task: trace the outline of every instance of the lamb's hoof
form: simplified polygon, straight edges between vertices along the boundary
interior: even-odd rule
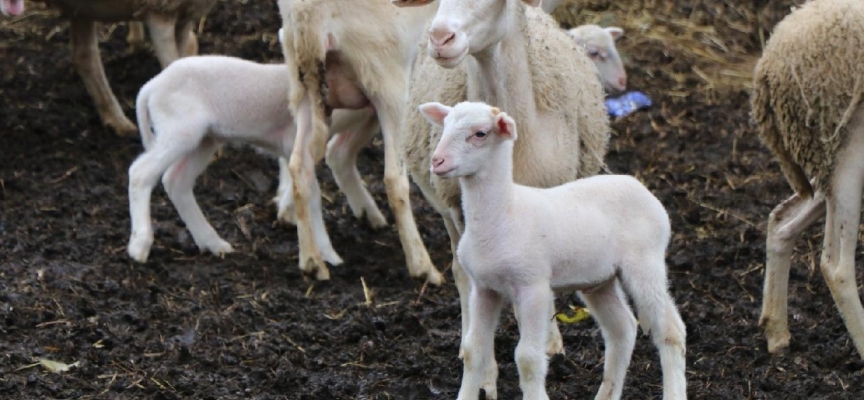
[[[127,246],[127,252],[132,259],[140,263],[146,263],[153,241],[152,236],[150,236],[148,240],[147,235],[133,235],[130,239],[129,243]]]
[[[125,117],[125,116],[119,119],[109,119],[104,122],[104,125],[115,133],[117,136],[127,138],[133,138],[137,137],[139,133],[136,125],[132,123],[129,119]]]
[[[212,243],[208,243],[198,247],[202,249],[202,250],[207,251],[217,256],[222,256],[226,254],[233,253],[234,250],[231,244],[221,239],[218,239]]]

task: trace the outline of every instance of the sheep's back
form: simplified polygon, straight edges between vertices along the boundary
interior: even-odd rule
[[[753,103],[753,116],[758,125],[761,140],[779,159],[793,187],[800,193],[806,189],[806,182],[795,182],[795,177],[790,175],[789,168],[800,167],[812,179],[817,189],[829,190],[829,182],[838,150],[848,138],[846,123],[861,104],[861,94],[864,87],[864,3],[859,0],[821,0],[808,3],[789,15],[776,26],[755,69]]]

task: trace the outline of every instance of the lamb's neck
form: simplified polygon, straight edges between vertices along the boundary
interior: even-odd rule
[[[460,178],[463,213],[465,217],[466,231],[478,227],[482,230],[490,224],[496,221],[502,221],[501,214],[510,209],[514,199],[514,187],[512,169],[512,143],[502,145],[507,147],[498,152],[485,163],[483,170],[475,174]]]
[[[500,108],[519,120],[529,118],[536,108],[533,93],[532,77],[528,57],[528,39],[524,33],[527,20],[523,6],[517,2],[508,2],[512,8],[508,10],[511,20],[508,24],[509,30],[500,42],[486,51],[475,54],[467,60],[467,68],[469,97],[478,97],[470,100],[479,100]]]

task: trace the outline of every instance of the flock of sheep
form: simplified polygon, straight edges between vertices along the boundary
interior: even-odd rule
[[[590,25],[564,32],[548,14],[559,1],[521,0],[367,0],[331,0],[278,0],[284,27],[279,32],[286,64],[265,65],[221,55],[180,58],[198,53],[193,26],[214,5],[215,0],[127,0],[119,1],[43,0],[61,9],[71,20],[72,58],[104,124],[121,136],[139,132],[146,151],[129,168],[129,201],[132,229],[127,251],[135,261],[146,262],[154,237],[150,214],[150,195],[159,178],[199,249],[221,255],[234,250],[205,219],[193,195],[194,183],[223,142],[249,143],[279,157],[278,218],[298,226],[300,270],[319,279],[329,279],[328,266],[343,263],[326,233],[315,166],[324,157],[355,216],[375,227],[388,225],[356,171],[357,154],[380,131],[383,135],[386,190],[410,274],[438,285],[445,279],[432,263],[416,227],[409,200],[409,175],[444,220],[453,253],[453,272],[461,302],[463,379],[458,399],[477,399],[481,388],[488,398],[496,398],[497,367],[491,341],[505,301],[513,304],[521,333],[515,356],[524,399],[547,399],[545,380],[548,356],[563,351],[562,337],[552,319],[555,291],[578,291],[603,332],[606,362],[597,399],[620,399],[639,324],[650,333],[661,358],[664,399],[686,399],[685,328],[668,289],[665,254],[672,231],[662,204],[636,179],[623,175],[602,175],[610,128],[603,103],[604,91],[624,91],[627,79],[613,42],[623,31]],[[788,347],[787,290],[793,241],[823,214],[826,222],[821,268],[859,354],[864,356],[864,313],[856,286],[855,258],[864,182],[864,107],[864,4],[856,0],[814,0],[791,12],[775,29],[756,68],[752,107],[762,140],[775,155],[796,194],[778,206],[769,216],[766,273],[762,317],[770,353]],[[132,21],[129,43],[142,43],[145,23],[164,71],[141,88],[136,105],[138,127],[125,117],[107,82],[98,53],[95,22]],[[21,14],[24,0],[0,0],[0,12]],[[627,300],[632,300],[640,317],[636,320]]]

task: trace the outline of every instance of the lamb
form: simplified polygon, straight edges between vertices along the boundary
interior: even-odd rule
[[[601,169],[609,137],[609,125],[603,102],[604,95],[594,67],[582,48],[566,35],[549,15],[537,10],[539,0],[440,0],[437,16],[431,23],[429,39],[414,66],[409,89],[409,105],[414,110],[421,104],[431,101],[453,104],[467,100],[496,104],[512,112],[522,133],[528,140],[521,141],[514,147],[515,181],[521,184],[542,187],[550,187],[598,173]],[[417,111],[406,114],[401,150],[412,177],[427,199],[444,219],[454,255],[461,231],[461,200],[458,183],[440,179],[429,172],[431,153],[441,134],[440,129],[433,129]],[[469,312],[467,307],[469,284],[458,260],[454,258],[452,268],[459,293],[462,312],[462,336],[468,331]],[[549,354],[563,352],[561,338],[556,325],[550,324]],[[485,389],[488,397],[494,397],[495,389],[494,377],[490,376]]]
[[[661,357],[665,399],[686,399],[685,356],[685,327],[668,290],[665,254],[670,238],[670,222],[663,205],[634,177],[623,175],[604,175],[585,178],[562,185],[544,189],[513,184],[514,141],[517,137],[517,123],[505,113],[484,103],[463,102],[451,107],[432,102],[419,106],[420,111],[431,123],[443,128],[443,134],[431,158],[431,172],[444,179],[457,178],[461,189],[465,228],[458,245],[457,256],[470,281],[469,312],[469,329],[464,339],[464,373],[458,400],[476,399],[486,377],[486,368],[494,363],[493,338],[504,300],[517,304],[520,338],[515,354],[524,399],[548,399],[544,383],[547,370],[546,346],[548,326],[554,316],[547,304],[553,301],[553,291],[578,291],[601,328],[606,346],[603,382],[596,399],[617,399],[621,397],[625,375],[635,343],[637,325],[624,293],[631,296],[637,308],[644,330],[650,332]]]
[[[16,16],[22,14],[25,8],[24,0],[0,0],[0,12],[5,16]]]
[[[825,215],[824,241],[820,268],[859,355],[864,359],[864,311],[857,291],[855,267],[855,251],[858,238],[864,170],[860,156],[864,151],[864,106],[861,101],[864,90],[864,49],[861,45],[864,41],[864,3],[856,0],[822,0],[807,3],[789,15],[776,26],[755,69],[752,111],[760,138],[776,157],[795,194],[774,208],[768,219],[763,307],[759,322],[765,333],[769,352],[778,353],[788,347],[791,336],[788,328],[787,313],[789,271],[794,242],[806,228]]]
[[[324,225],[312,221],[322,221],[318,184],[314,174],[314,166],[322,156],[326,136],[326,115],[331,109],[374,107],[382,130],[385,160],[385,175],[384,180],[410,276],[425,277],[428,283],[441,284],[443,277],[433,264],[418,232],[410,205],[408,181],[404,166],[397,153],[399,124],[406,110],[408,76],[427,22],[434,13],[435,9],[400,10],[381,0],[355,0],[350,2],[327,0],[279,0],[279,6],[283,21],[283,46],[289,77],[289,105],[298,127],[296,141],[288,168],[293,178],[300,252],[300,270],[319,279],[330,279],[326,263],[342,262],[335,252],[328,254],[322,251],[327,233]],[[340,82],[336,86],[327,82]]]
[[[217,0],[121,0],[117,1],[99,0],[40,0],[60,9],[62,13],[70,19],[70,28],[72,63],[84,82],[87,91],[93,99],[97,110],[104,125],[120,136],[133,138],[137,133],[137,128],[124,114],[107,81],[99,52],[95,22],[142,21],[148,25],[153,42],[156,54],[163,68],[181,56],[191,55],[197,53],[197,40],[192,32],[193,25],[211,9]],[[23,0],[0,0],[0,4],[9,5],[23,9]],[[131,38],[135,38],[141,32],[135,32]],[[140,31],[133,26],[132,31]]]
[[[169,197],[201,250],[218,254],[231,253],[234,248],[219,236],[205,218],[193,195],[194,181],[205,169],[217,149],[226,141],[252,144],[273,154],[286,156],[291,153],[294,140],[295,125],[287,109],[288,82],[284,64],[261,64],[225,56],[199,56],[177,60],[142,87],[137,99],[137,112],[145,151],[129,168],[129,196],[132,230],[127,250],[131,258],[139,262],[146,262],[154,239],[150,215],[150,195],[160,175]],[[375,116],[371,109],[344,110],[334,113],[331,127],[342,133],[334,137],[328,147],[328,154],[340,153],[339,159],[352,162],[328,163],[356,216],[366,215],[373,228],[387,223],[371,196],[362,184],[354,162],[357,153],[378,132]],[[280,178],[280,192],[279,211],[281,219],[290,219],[293,211],[290,176],[284,173]],[[359,129],[352,132],[342,132],[349,127]],[[326,244],[332,249],[328,237]]]
[[[623,37],[624,31],[618,27],[610,27],[602,28],[597,25],[590,24],[576,27],[566,31],[569,36],[579,45],[583,46],[597,69],[598,76],[607,92],[612,93],[622,92],[626,90],[627,76],[621,59],[614,42]]]

